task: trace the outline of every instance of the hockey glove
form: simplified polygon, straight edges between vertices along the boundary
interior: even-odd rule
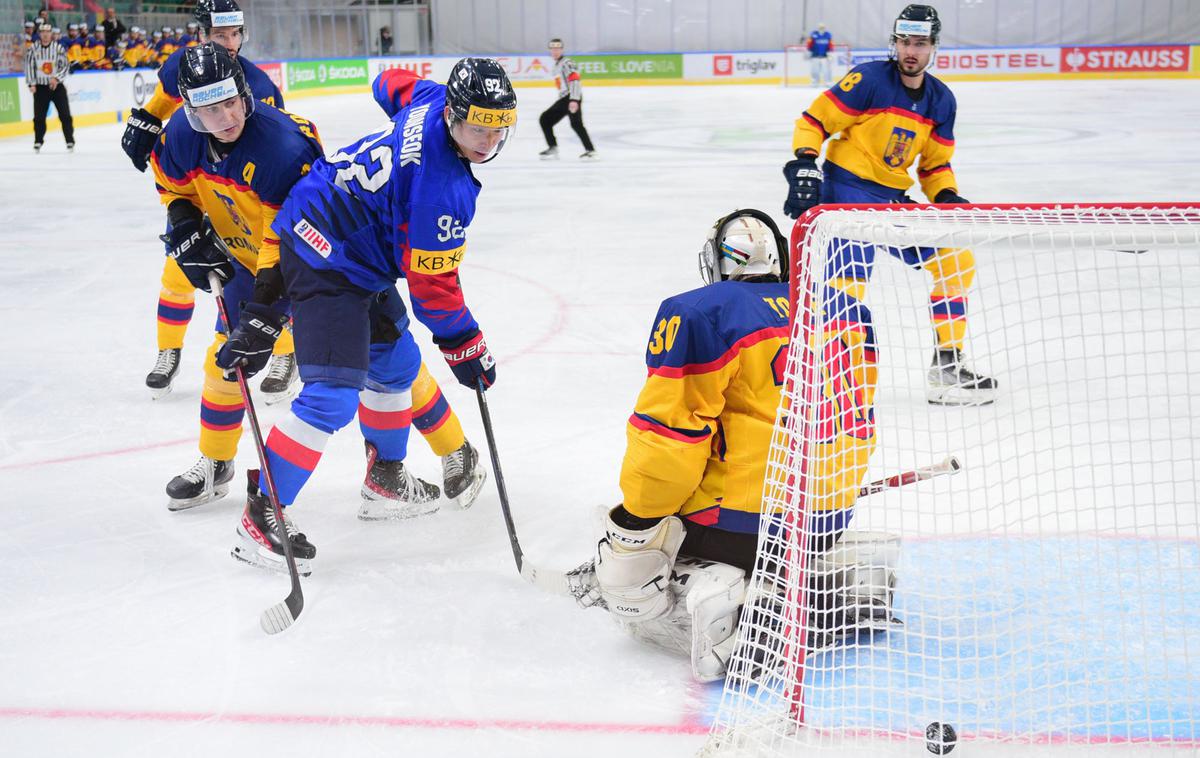
[[[969,204],[969,201],[957,194],[956,190],[950,188],[946,188],[937,193],[934,202],[938,204]]]
[[[168,234],[162,237],[168,246],[167,256],[175,259],[188,280],[193,286],[206,292],[210,291],[208,272],[215,272],[223,284],[229,281],[234,277],[234,265],[225,252],[225,247],[208,219],[193,219],[189,218],[172,225]]]
[[[489,351],[480,330],[475,329],[454,339],[434,339],[459,383],[473,390],[477,386],[479,377],[483,378],[485,387],[493,386],[496,378],[495,360]]]
[[[135,168],[142,172],[146,171],[152,150],[163,129],[162,121],[144,109],[135,108],[130,113],[121,142],[122,148],[131,160]]]
[[[822,172],[816,165],[816,155],[802,154],[785,165],[783,171],[789,185],[787,197],[784,204],[784,213],[795,220],[806,211],[819,203],[822,178]]]
[[[217,353],[215,359],[216,365],[224,371],[227,379],[231,379],[233,367],[242,366],[245,377],[249,378],[263,369],[268,363],[275,343],[289,319],[287,315],[281,313],[266,305],[251,302],[243,305],[238,325]]]

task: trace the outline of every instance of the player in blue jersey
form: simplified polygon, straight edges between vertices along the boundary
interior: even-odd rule
[[[806,46],[810,56],[810,64],[812,84],[819,87],[828,87],[831,83],[831,54],[834,48],[831,34],[826,28],[825,23],[819,23],[818,28],[810,33]]]
[[[405,518],[436,510],[439,489],[415,477],[404,464],[411,418],[411,388],[420,368],[421,355],[409,328],[409,312],[395,285],[406,278],[413,313],[430,331],[459,382],[469,387],[490,386],[496,379],[495,362],[464,299],[458,272],[481,185],[471,168],[498,156],[516,119],[516,96],[502,67],[492,59],[467,58],[455,63],[446,86],[421,79],[403,70],[388,71],[373,83],[376,97],[396,110],[388,124],[319,162],[292,191],[275,221],[287,294],[291,298],[302,389],[288,413],[268,434],[267,455],[280,504],[290,506],[312,473],[330,436],[358,414],[366,443],[367,465],[359,517],[365,520]],[[263,527],[271,508],[266,495],[253,480],[234,549],[235,558],[269,568],[282,569],[282,550],[273,531]],[[314,552],[305,540],[297,552],[307,572]]]
[[[764,482],[788,349],[789,325],[786,242],[768,215],[745,208],[716,221],[701,252],[700,267],[706,286],[665,299],[655,315],[646,349],[647,378],[627,424],[627,446],[621,470],[622,504],[607,510],[594,561],[571,573],[572,588],[582,606],[604,606],[633,637],[691,657],[694,675],[703,682],[722,677],[732,649],[738,609],[743,600],[745,580],[756,564],[760,514],[764,511]],[[821,354],[846,369],[837,378],[827,377],[829,390],[817,416],[829,419],[828,438],[813,444],[809,473],[814,501],[809,532],[814,535],[813,556],[829,554],[849,524],[861,481],[874,446],[875,339],[869,309],[859,301],[842,296],[824,331]],[[844,598],[847,587],[825,587],[816,602],[826,611]],[[868,620],[843,613],[837,622],[846,630]],[[832,613],[817,620],[831,628]]]
[[[892,54],[888,60],[868,62],[857,67],[817,98],[796,122],[792,147],[795,158],[783,167],[790,186],[784,212],[795,218],[817,204],[871,203],[911,203],[906,191],[913,185],[908,169],[918,160],[918,177],[924,194],[934,203],[965,203],[950,163],[954,150],[955,97],[944,83],[926,72],[935,55],[941,25],[934,7],[910,4],[898,15],[891,34]],[[974,254],[966,248],[887,248],[888,253],[914,268],[928,270],[932,279],[929,309],[935,337],[935,349],[927,384],[927,400],[934,404],[975,405],[993,402],[998,382],[968,369],[963,354],[967,325],[967,295],[975,274]],[[847,292],[858,291],[870,277],[876,251],[873,245],[839,244],[844,259],[833,261],[828,276]],[[832,135],[841,133],[827,145],[823,173],[816,163],[822,144]]]
[[[157,355],[154,367],[145,380],[155,399],[166,395],[178,370],[185,336],[194,308],[194,290],[172,259],[167,258],[164,263],[157,306]],[[158,72],[159,80],[153,95],[143,108],[136,108],[131,111],[122,140],[122,147],[138,170],[145,171],[151,151],[165,123],[182,103],[178,86],[179,69],[185,47],[171,54]],[[245,35],[244,15],[234,0],[200,0],[193,11],[198,27],[203,28],[209,41],[222,45],[237,59],[251,92],[257,100],[279,108],[284,108],[283,97],[279,89],[263,71],[239,54]],[[288,333],[279,343],[262,385],[267,404],[287,399],[296,379],[291,337]]]
[[[227,343],[220,323],[205,362],[205,379],[200,408],[200,461],[167,484],[170,510],[192,507],[224,495],[233,476],[233,461],[242,429],[244,403],[237,384],[224,375],[233,362],[244,362],[250,375],[263,368],[288,317],[286,303],[279,303],[284,287],[279,267],[279,240],[270,225],[291,188],[323,154],[313,124],[255,100],[237,61],[223,46],[209,43],[184,51],[177,82],[186,117],[172,118],[151,155],[157,187],[169,217],[168,251],[192,286],[208,290],[207,271],[216,270],[225,281],[226,299],[235,330]]]

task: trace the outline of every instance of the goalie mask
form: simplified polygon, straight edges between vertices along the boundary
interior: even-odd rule
[[[699,266],[702,280],[707,284],[729,279],[741,279],[764,276],[779,281],[786,281],[788,277],[787,253],[788,245],[775,223],[766,213],[753,209],[739,209],[718,220],[713,226],[699,256]]]

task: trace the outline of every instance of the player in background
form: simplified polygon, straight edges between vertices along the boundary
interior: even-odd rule
[[[924,194],[934,203],[963,203],[950,162],[954,151],[955,98],[945,84],[926,72],[935,54],[941,26],[935,9],[926,5],[907,5],[896,19],[891,37],[892,54],[888,60],[868,62],[854,68],[839,83],[820,95],[796,122],[792,146],[795,158],[783,167],[790,187],[783,211],[794,219],[819,203],[912,203],[906,193],[913,183],[907,169],[919,158],[918,177]],[[887,248],[888,253],[912,267],[928,271],[932,278],[930,310],[936,345],[928,375],[927,400],[934,404],[977,405],[993,402],[998,382],[969,369],[962,355],[967,326],[967,294],[976,273],[973,252],[960,248]],[[873,268],[876,249],[870,245],[841,244],[845,259],[831,262],[828,276],[844,291],[859,299]],[[816,162],[823,142],[840,131],[840,136],[828,144],[822,173]]]
[[[165,63],[168,58],[180,47],[174,35],[173,27],[166,25],[161,30],[161,37],[154,46],[157,61],[160,65]]]
[[[24,41],[24,46],[26,50],[32,46],[35,40],[36,34],[35,29],[35,25],[33,21],[25,21],[23,25]]]
[[[814,86],[827,87],[832,83],[831,74],[831,56],[834,46],[831,33],[827,31],[824,23],[819,23],[816,30],[811,32],[805,45],[810,55],[811,78]]]
[[[179,39],[179,43],[180,47],[193,47],[201,44],[199,24],[193,20],[186,23],[186,31]]]
[[[75,23],[70,23],[67,29],[67,36],[63,42],[63,46],[66,51],[70,70],[72,73],[78,70],[82,67],[83,59],[83,51],[82,42],[79,32],[79,24]]]
[[[367,468],[358,518],[366,520],[406,518],[437,510],[438,488],[417,478],[405,465],[411,413],[411,389],[421,364],[420,352],[411,333],[407,308],[395,285],[406,278],[413,314],[429,329],[459,382],[468,387],[490,386],[496,379],[495,362],[463,295],[458,272],[481,185],[471,167],[497,157],[516,121],[516,96],[502,67],[492,59],[464,58],[453,66],[446,86],[420,79],[399,69],[373,85],[401,107],[387,125],[315,164],[311,172],[294,188],[275,221],[287,291],[293,303],[302,388],[288,414],[267,436],[267,455],[279,503],[289,509],[313,471],[330,436],[358,414],[366,444]],[[273,510],[259,480],[252,476],[233,554],[240,561],[281,570],[283,549],[269,521]],[[286,518],[288,537],[301,571],[308,574],[316,549]],[[472,449],[471,468],[478,463]]]
[[[178,371],[185,334],[194,309],[194,288],[172,258],[167,258],[164,264],[157,307],[157,358],[153,368],[145,380],[155,399],[170,393],[172,380]],[[179,66],[185,47],[170,56],[159,70],[156,91],[144,107],[131,110],[122,141],[122,147],[138,170],[144,171],[151,151],[166,121],[182,103],[177,87]],[[239,54],[245,36],[244,15],[234,0],[199,0],[193,15],[209,41],[221,44],[236,58],[256,99],[279,108],[284,106],[283,97],[278,88],[264,72]],[[293,341],[290,331],[286,331],[276,344],[274,356],[261,386],[268,405],[286,400],[294,390],[297,379]]]
[[[185,49],[176,69],[177,86],[186,118],[172,118],[150,156],[158,190],[169,217],[168,249],[190,283],[208,291],[208,271],[216,271],[224,282],[226,303],[234,328],[227,342],[220,322],[204,363],[205,380],[200,408],[200,460],[166,486],[171,511],[189,508],[223,497],[234,474],[233,461],[242,430],[244,403],[237,383],[225,374],[234,363],[244,363],[249,376],[262,369],[288,319],[282,275],[279,269],[279,240],[270,226],[290,189],[323,153],[312,123],[257,101],[237,60],[218,42]]]
[[[605,607],[634,638],[691,657],[694,677],[704,682],[722,678],[734,644],[738,610],[744,598],[746,576],[754,569],[768,455],[780,396],[789,332],[786,242],[766,213],[745,208],[716,221],[700,254],[700,270],[706,286],[663,300],[652,324],[646,355],[648,376],[626,427],[627,446],[619,478],[624,502],[604,513],[604,527],[593,563],[574,572],[580,605]],[[824,335],[823,355],[836,356],[839,374],[824,377],[826,389],[821,416],[828,419],[827,438],[813,445],[812,468],[814,491],[812,525],[814,562],[839,560],[834,547],[850,522],[859,485],[876,442],[873,407],[876,378],[874,337],[869,309],[851,296],[837,293],[837,314]],[[831,634],[835,622],[845,630],[873,621],[876,611],[886,618],[889,598],[879,592],[875,607],[857,616],[849,611],[847,596],[865,590],[848,584],[814,584],[814,623]],[[858,581],[881,580],[863,573]]]
[[[564,55],[564,43],[560,38],[554,38],[549,41],[548,48],[554,61],[553,75],[559,98],[538,118],[548,147],[538,154],[543,160],[558,159],[557,141],[553,129],[564,117],[568,117],[571,127],[581,141],[585,151],[578,157],[583,160],[595,160],[597,155],[583,122],[582,109],[582,91],[581,78],[576,65],[573,60]]]

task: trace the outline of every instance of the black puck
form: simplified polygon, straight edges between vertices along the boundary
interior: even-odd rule
[[[933,722],[927,726],[925,733],[927,750],[936,755],[946,755],[954,749],[957,741],[957,735],[955,730],[949,723]]]

